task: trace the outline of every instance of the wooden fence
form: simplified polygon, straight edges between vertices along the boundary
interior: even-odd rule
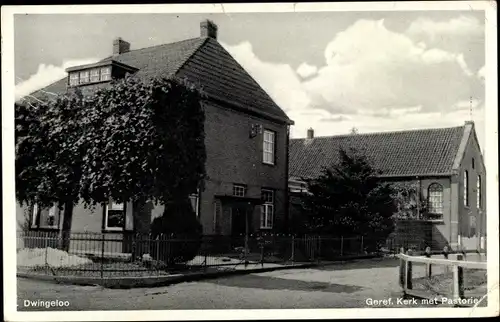
[[[404,295],[412,297],[432,299],[437,299],[444,303],[454,304],[454,306],[473,306],[484,299],[486,295],[485,280],[476,277],[479,276],[486,278],[487,263],[485,254],[477,253],[473,255],[468,255],[464,252],[460,253],[448,253],[447,249],[440,253],[441,258],[436,258],[435,252],[431,253],[430,248],[427,248],[425,253],[415,256],[411,250],[405,253],[403,249],[397,256],[400,260],[399,283],[403,290]],[[420,284],[431,285],[437,277],[441,277],[440,286],[451,281],[451,290],[444,288],[446,290],[441,293],[431,288],[430,289],[415,287],[416,279]],[[415,269],[416,264],[424,267],[424,275],[416,278]],[[485,261],[475,261],[465,260],[467,257],[477,259]],[[474,279],[477,281],[468,281],[466,278]],[[465,291],[466,285],[468,290],[467,295]],[[481,283],[485,285],[474,285]]]

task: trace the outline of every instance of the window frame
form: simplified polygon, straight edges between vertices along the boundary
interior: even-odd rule
[[[120,232],[125,231],[126,226],[127,204],[128,203],[115,203],[114,201],[110,200],[109,202],[104,205],[104,210],[103,227],[103,231],[108,232]],[[109,212],[109,207],[110,203],[111,205],[116,204],[121,204],[123,208],[121,211],[123,212],[123,226],[121,227],[112,227],[108,226]],[[111,210],[117,210],[112,208],[111,208]]]
[[[70,72],[69,75],[69,86],[76,86],[80,85],[80,81],[79,72]]]
[[[51,208],[45,208],[41,209],[36,202],[31,207],[31,220],[30,229],[37,230],[37,229],[54,230],[58,230],[60,226],[61,222],[60,223],[61,217],[61,211],[56,203]],[[53,225],[49,225],[41,222],[41,212],[48,209],[49,213],[48,217],[53,217],[57,219],[57,223]],[[53,212],[54,216],[50,216],[51,212]]]
[[[90,71],[87,69],[77,72],[79,73],[79,83],[80,85],[89,84],[90,82]],[[82,76],[82,74],[86,74],[88,76],[84,77]]]
[[[264,164],[271,165],[275,165],[276,161],[276,132],[268,129],[264,129],[263,134],[262,146],[263,148],[263,157],[262,161]],[[272,140],[266,140],[266,135],[271,135]],[[271,148],[270,149],[266,149],[266,143],[270,144]],[[269,158],[265,157],[270,155],[270,160],[266,160]]]
[[[246,185],[242,184],[233,184],[232,191],[232,195],[236,197],[245,197],[246,195],[247,189]],[[236,193],[236,189],[239,189],[237,188],[241,188],[243,192],[241,195]]]
[[[194,197],[195,198],[196,198],[194,207],[196,208],[194,209],[197,219],[199,216],[199,197],[199,190],[198,188],[197,192],[189,195],[190,203]],[[192,203],[191,204],[192,206]]]
[[[99,77],[100,81],[107,81],[111,80],[111,66],[106,66],[104,67],[100,67],[99,70]],[[103,70],[107,70],[108,71],[107,73],[103,73]],[[103,76],[109,76],[105,79],[103,79]]]
[[[435,220],[442,220],[444,213],[444,187],[440,183],[434,182],[429,185],[427,189],[427,195],[428,213],[435,216],[440,216],[440,218]]]
[[[93,68],[89,70],[89,83],[96,83],[100,81],[100,68]],[[97,77],[97,80],[94,79],[94,80],[91,78],[96,77]],[[93,72],[98,72],[95,74],[93,74]]]
[[[274,224],[275,202],[275,192],[273,189],[269,189],[263,188],[261,191],[261,197],[264,202],[261,206],[260,229],[273,229]],[[264,196],[267,192],[271,197],[271,201],[267,200]]]

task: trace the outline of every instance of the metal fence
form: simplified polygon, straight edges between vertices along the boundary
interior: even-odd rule
[[[370,241],[364,236],[353,237],[297,236],[275,234],[242,236],[204,236],[199,239],[176,238],[165,236],[153,238],[149,235],[128,235],[121,233],[70,233],[65,243],[58,232],[46,232],[24,231],[17,234],[17,267],[19,271],[34,273],[58,275],[70,275],[96,277],[131,276],[145,276],[171,274],[173,271],[219,269],[237,269],[243,267],[274,264],[285,265],[308,262],[335,260],[352,256],[367,255],[366,246]]]

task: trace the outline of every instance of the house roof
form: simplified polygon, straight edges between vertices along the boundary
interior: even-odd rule
[[[466,124],[465,126],[445,128],[403,131],[345,135],[322,137],[317,137],[310,139],[292,139],[290,143],[290,161],[289,172],[290,178],[313,178],[319,176],[323,169],[339,163],[340,159],[339,149],[349,150],[351,148],[366,156],[373,166],[382,172],[381,177],[434,176],[451,175],[454,169],[455,160],[462,157],[460,153],[460,147],[462,142],[467,140],[465,129],[470,126]]]
[[[241,66],[215,39],[208,37],[200,37],[172,43],[134,50],[105,58],[101,62],[111,60],[139,69],[134,75],[142,79],[157,77],[171,78],[176,77],[186,77],[188,81],[195,83],[211,98],[221,102],[237,106],[249,112],[269,117],[277,121],[294,124],[283,111],[247,72]],[[60,94],[67,91],[67,77],[31,94],[31,96],[40,99],[51,94]]]

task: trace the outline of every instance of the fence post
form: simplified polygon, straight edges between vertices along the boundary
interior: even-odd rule
[[[44,234],[45,236],[44,241],[45,239],[45,265],[48,266],[48,239],[47,234],[49,233],[45,232]]]
[[[318,249],[317,260],[318,264],[320,262],[321,248],[321,236],[318,236]]]
[[[104,256],[105,239],[105,235],[103,234],[101,234],[101,259],[100,272],[100,276],[102,280],[103,278],[103,274]]]
[[[361,236],[361,254],[364,254],[364,236]]]
[[[208,266],[208,254],[207,247],[205,244],[204,251],[204,269],[207,270]]]
[[[464,290],[463,271],[463,267],[457,265],[453,265],[453,299],[456,300],[460,299],[464,297]],[[463,255],[461,254],[457,254],[457,260],[463,260]]]
[[[405,287],[405,277],[406,269],[405,265],[406,261],[402,258],[400,258],[400,265],[399,274],[400,280],[399,278],[400,286],[404,289]],[[404,255],[404,249],[402,246],[400,249],[400,254]]]
[[[342,258],[343,254],[343,243],[344,245],[343,241],[344,243],[343,236],[341,236],[341,245],[340,249],[341,247],[340,251],[340,255]]]
[[[264,244],[262,240],[262,244],[260,246],[260,257],[261,267],[265,266],[264,265]]]
[[[407,259],[406,263],[405,280],[405,289],[410,290],[412,289],[412,264],[411,259]],[[408,256],[411,256],[412,253],[411,250],[408,250],[407,253]]]
[[[160,261],[159,255],[160,251],[159,252],[160,245],[161,233],[160,235],[156,237],[156,247],[157,245],[156,250],[156,261]]]
[[[431,278],[432,274],[432,267],[431,263],[427,263],[426,268],[426,274],[428,278]],[[426,247],[425,252],[425,257],[426,257],[430,259],[431,257],[431,249],[430,247]]]
[[[444,246],[443,249],[443,255],[445,259],[448,259],[449,251],[448,247],[446,246]],[[449,272],[449,266],[445,266],[444,269],[444,274],[448,274]]]
[[[294,257],[295,253],[294,255],[295,249],[295,237],[296,236],[292,235],[292,243],[291,256],[291,260],[293,264],[294,262]]]

